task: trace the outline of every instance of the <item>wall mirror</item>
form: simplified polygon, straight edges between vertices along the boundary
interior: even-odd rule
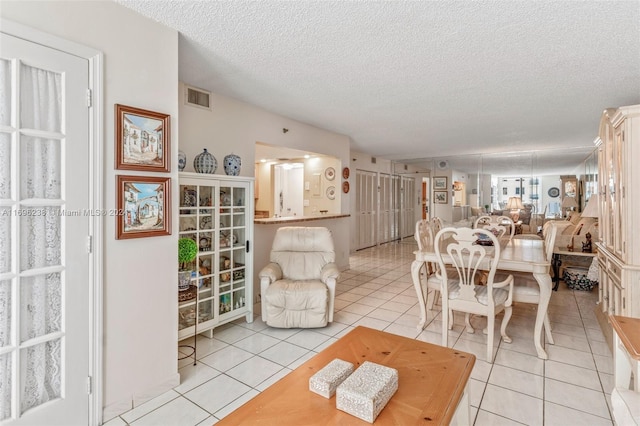
[[[587,197],[597,189],[597,154],[592,147],[553,150],[527,151],[514,153],[484,154],[438,157],[427,160],[427,166],[434,176],[447,176],[450,182],[458,182],[458,188],[462,187],[459,182],[464,182],[465,199],[469,216],[483,209],[490,212],[505,209],[509,198],[514,197],[520,198],[524,204],[531,207],[533,214],[550,218],[560,216],[562,201],[561,193],[562,185],[561,176],[574,176],[577,181],[575,194],[578,198],[578,204],[583,208]],[[450,184],[449,189],[452,201],[445,206],[434,206],[434,214],[448,217],[443,207],[456,208],[455,200],[463,200],[460,196],[456,196],[455,188]],[[452,219],[458,218],[454,213]]]

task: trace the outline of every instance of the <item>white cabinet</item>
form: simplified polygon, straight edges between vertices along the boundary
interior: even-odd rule
[[[253,178],[191,173],[180,173],[179,186],[179,238],[192,238],[198,245],[198,255],[189,268],[193,270],[190,290],[180,292],[178,300],[179,305],[178,326],[180,340],[244,316],[248,322],[253,322]]]
[[[600,267],[600,301],[604,313],[640,318],[640,166],[640,105],[605,110],[600,124],[599,183],[599,200],[600,204],[599,225],[600,240],[597,244]]]

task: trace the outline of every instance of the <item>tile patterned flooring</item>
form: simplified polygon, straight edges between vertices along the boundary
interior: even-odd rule
[[[439,303],[428,313],[428,324],[422,332],[417,332],[419,310],[410,275],[410,266],[416,246],[412,238],[399,242],[360,251],[350,257],[350,269],[341,274],[336,297],[334,322],[324,329],[275,329],[267,327],[258,315],[250,325],[242,320],[215,329],[213,339],[198,335],[197,366],[189,360],[179,361],[181,385],[107,422],[107,426],[134,425],[212,425],[345,334],[357,324],[436,344],[442,341]],[[474,316],[475,334],[463,332],[463,315],[458,314],[449,338],[449,346],[477,355],[477,360],[470,381],[471,415],[475,425],[611,425],[610,391],[614,384],[612,356],[594,314],[598,291],[587,292],[571,291],[562,283],[559,291],[553,293],[549,310],[555,345],[546,344],[549,360],[537,359],[533,342],[533,328],[536,305],[516,305],[507,331],[514,341],[510,344],[501,341],[499,331],[500,318],[496,323],[496,357],[493,364],[486,362],[486,340],[481,331],[487,320]]]

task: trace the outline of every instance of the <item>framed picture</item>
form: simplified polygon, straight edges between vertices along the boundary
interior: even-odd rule
[[[434,191],[434,199],[436,204],[447,204],[448,202],[448,191]]]
[[[167,177],[129,176],[118,175],[116,185],[116,207],[116,239],[138,238],[167,235],[171,235],[170,194],[171,179]]]
[[[116,143],[115,168],[122,170],[132,170],[162,172],[170,172],[170,116],[166,114],[115,104],[115,127]]]
[[[434,191],[441,190],[446,190],[447,188],[447,177],[434,177],[433,180],[433,189]]]

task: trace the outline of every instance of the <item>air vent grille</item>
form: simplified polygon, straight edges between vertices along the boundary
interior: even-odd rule
[[[210,104],[211,96],[211,92],[206,91],[189,86],[185,86],[185,104],[193,106],[200,108],[211,110],[211,102]]]

